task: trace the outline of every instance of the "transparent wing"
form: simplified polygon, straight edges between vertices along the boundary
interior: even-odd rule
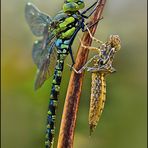
[[[55,42],[54,41],[47,45],[43,51],[42,46],[42,40],[35,42],[33,48],[32,56],[35,64],[36,64],[38,69],[35,83],[35,89],[36,89],[40,88],[45,81],[46,80],[51,76],[54,70],[56,64],[57,58],[57,50],[55,46]]]
[[[48,52],[45,48],[44,51],[42,47],[43,45],[42,46],[43,41],[41,40],[37,41],[35,41],[34,46],[33,44],[32,57],[34,62],[37,66],[37,68],[40,68],[42,64],[43,59],[44,61],[45,56],[48,56]]]
[[[53,43],[55,39],[55,35],[52,33],[46,38],[48,39],[43,38],[42,40],[35,41],[34,46],[33,44],[32,57],[34,62],[37,66],[39,68],[42,63],[43,59],[51,52],[46,48],[48,47],[49,49],[49,46]]]
[[[34,35],[38,36],[42,36],[46,33],[44,32],[47,32],[49,25],[52,21],[52,18],[46,14],[41,12],[36,6],[31,3],[27,3],[25,9],[25,16],[27,23],[28,23],[31,30]]]

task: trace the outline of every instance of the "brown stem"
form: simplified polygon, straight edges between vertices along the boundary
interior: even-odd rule
[[[74,132],[76,124],[76,120],[78,109],[80,98],[80,96],[82,88],[82,84],[84,73],[80,74],[76,74],[75,72],[72,72],[68,88],[66,97],[65,102],[62,118],[59,136],[58,143],[58,148],[73,148],[74,134]],[[76,69],[80,69],[86,62],[88,57],[88,53],[89,53],[88,49],[81,47],[81,45],[79,45],[79,47],[77,55],[75,67]],[[100,0],[97,5],[99,6],[97,8],[90,20],[90,23],[88,24],[91,24],[95,22],[99,19],[101,18],[102,12],[103,11],[106,0]],[[89,46],[91,45],[92,40],[89,35],[88,32],[85,32],[81,40],[82,40],[83,44]],[[91,28],[90,30],[92,34],[93,36],[95,32],[97,27],[97,24],[92,27]]]

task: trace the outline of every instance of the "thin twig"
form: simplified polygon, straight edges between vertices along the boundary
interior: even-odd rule
[[[62,118],[60,130],[58,142],[58,148],[73,148],[74,134],[75,127],[76,125],[76,121],[78,109],[80,98],[82,87],[82,85],[84,73],[80,74],[78,74],[73,71],[70,78],[67,94],[66,96],[64,108]],[[77,70],[81,68],[86,62],[88,57],[88,53],[89,53],[88,49],[81,47],[81,45],[80,43],[77,55],[75,67]],[[93,16],[91,17],[90,22],[89,24],[93,24],[95,22],[99,19],[101,19],[101,17],[106,1],[107,0],[100,0],[97,5],[99,5],[96,10]],[[89,35],[88,32],[86,32],[81,39],[84,45],[89,46],[91,45],[92,40]],[[90,28],[90,31],[93,36],[95,32],[97,27],[97,24]]]

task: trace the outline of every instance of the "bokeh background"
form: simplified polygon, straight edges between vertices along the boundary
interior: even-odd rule
[[[99,24],[99,26],[95,36],[104,41],[111,34],[117,34],[121,37],[122,43],[122,47],[120,51],[116,56],[114,63],[114,66],[118,72],[107,77],[107,98],[104,111],[98,126],[93,135],[89,137],[88,115],[91,81],[91,73],[85,73],[85,77],[79,110],[75,135],[74,148],[82,148],[80,147],[90,148],[146,148],[146,140],[147,136],[146,119],[147,100],[146,95],[146,54],[147,56],[146,47],[147,40],[146,35],[146,8],[147,0],[114,0],[110,1],[108,0],[103,14],[104,18]],[[44,138],[46,118],[46,114],[48,103],[48,98],[50,91],[52,78],[49,79],[42,88],[35,92],[33,88],[36,69],[31,56],[31,50],[33,42],[36,38],[32,34],[24,18],[24,8],[28,0],[2,0],[2,9],[1,18],[2,22],[1,27],[2,42],[1,55],[1,66],[2,98],[1,102],[2,128],[2,148],[44,148]],[[56,146],[63,106],[70,75],[69,67],[65,66],[61,88],[61,89],[57,119],[56,139],[55,148]],[[48,0],[29,0],[33,3],[41,10],[53,16],[61,9],[64,0],[56,0],[52,1]],[[77,37],[73,45],[73,51],[76,54],[78,40]],[[71,63],[70,57],[67,56],[66,63]],[[85,0],[88,7],[92,0]],[[93,54],[95,53],[91,53],[89,59]],[[78,34],[81,36],[81,32]]]

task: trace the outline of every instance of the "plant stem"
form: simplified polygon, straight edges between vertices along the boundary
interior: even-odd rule
[[[83,77],[84,77],[84,73],[80,74],[76,74],[73,70],[70,79],[66,97],[65,102],[62,118],[59,136],[57,148],[73,148],[74,134],[75,127],[76,125],[76,121],[78,109],[82,87]],[[88,49],[81,47],[81,45],[79,45],[79,47],[77,55],[75,67],[77,70],[81,68],[86,62],[88,57],[88,53],[89,53]],[[106,1],[107,0],[100,0],[97,5],[99,6],[97,8],[90,20],[89,24],[93,24],[95,22],[99,19],[101,19],[101,17]],[[85,32],[81,40],[82,40],[83,44],[90,47],[92,40],[89,35],[88,32]],[[97,28],[97,24],[92,27],[91,28],[90,30],[92,34],[93,36]]]

